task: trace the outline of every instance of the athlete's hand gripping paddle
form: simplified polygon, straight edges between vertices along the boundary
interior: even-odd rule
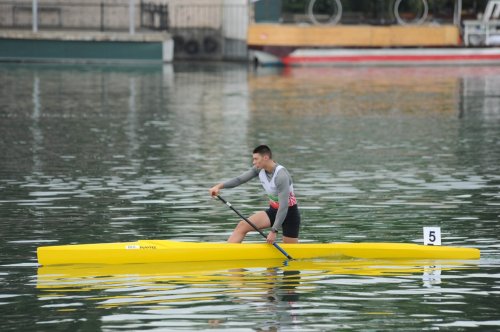
[[[261,235],[266,239],[267,239],[267,237],[261,230],[257,228],[255,224],[252,223],[249,219],[245,217],[238,211],[228,202],[223,198],[219,195],[215,196],[232,210],[240,217],[245,221]],[[281,252],[287,259],[292,260],[293,258],[288,254],[275,242],[274,241],[273,246]]]

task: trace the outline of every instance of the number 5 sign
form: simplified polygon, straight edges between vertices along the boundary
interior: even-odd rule
[[[424,243],[424,245],[441,245],[441,231],[440,227],[423,227]]]

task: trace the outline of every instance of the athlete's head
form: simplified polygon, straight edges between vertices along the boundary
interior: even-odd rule
[[[258,145],[253,151],[253,165],[260,169],[264,168],[265,164],[272,160],[272,153],[270,148],[266,145]]]
[[[263,156],[267,155],[271,160],[272,158],[272,153],[270,147],[266,145],[259,145],[253,150],[253,154],[259,154]]]

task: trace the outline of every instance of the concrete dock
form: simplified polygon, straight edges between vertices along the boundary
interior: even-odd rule
[[[167,32],[130,33],[120,32],[68,31],[41,31],[35,32],[24,30],[0,30],[0,61],[35,62],[62,62],[97,63],[156,63],[169,62],[173,61],[174,43],[171,37]]]

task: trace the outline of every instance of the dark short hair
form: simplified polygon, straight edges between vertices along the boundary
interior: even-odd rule
[[[258,145],[253,151],[254,154],[257,153],[261,155],[268,155],[270,159],[271,157],[272,159],[272,153],[270,148],[266,145]]]

